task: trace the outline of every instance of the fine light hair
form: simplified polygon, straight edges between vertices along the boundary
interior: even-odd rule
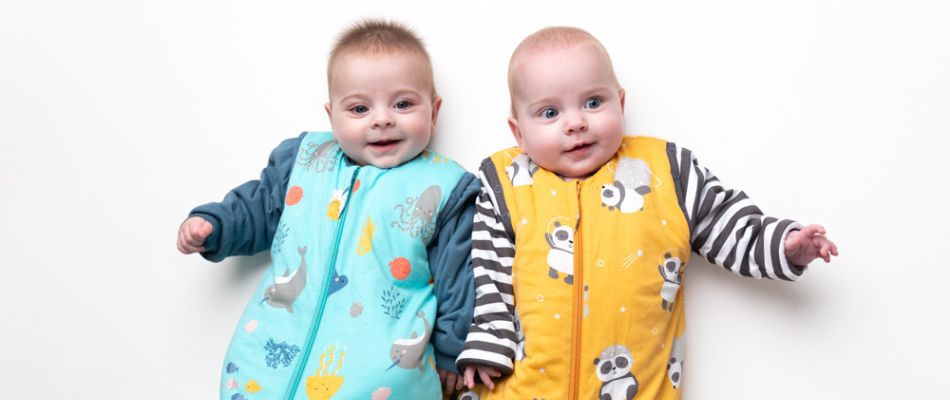
[[[332,72],[334,64],[343,57],[350,55],[368,56],[373,57],[401,54],[406,54],[418,56],[423,68],[423,71],[431,89],[429,94],[434,98],[436,94],[430,56],[426,50],[422,41],[411,29],[401,23],[379,19],[364,19],[355,23],[341,33],[331,50],[327,68],[328,88],[332,86],[333,78]]]
[[[587,43],[594,44],[602,53],[603,59],[614,81],[618,83],[609,54],[601,42],[588,32],[579,28],[567,26],[554,26],[542,29],[528,36],[516,47],[509,61],[508,74],[508,83],[511,105],[511,116],[516,118],[514,103],[515,76],[514,72],[517,62],[522,62],[533,54],[560,50]]]

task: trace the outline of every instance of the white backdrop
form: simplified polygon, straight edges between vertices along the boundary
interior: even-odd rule
[[[325,62],[333,37],[358,17],[383,16],[409,23],[425,40],[433,58],[437,85],[445,100],[434,148],[473,170],[490,151],[514,144],[505,122],[508,106],[505,72],[509,54],[522,37],[544,26],[566,24],[585,28],[604,41],[627,93],[626,121],[629,133],[663,137],[689,147],[727,184],[744,189],[767,213],[825,225],[842,252],[832,265],[816,263],[803,281],[793,284],[742,279],[698,260],[689,266],[685,285],[688,316],[685,399],[939,398],[949,363],[947,236],[948,168],[941,160],[950,132],[950,29],[947,2],[832,0],[773,1],[727,0],[633,1],[599,8],[576,1],[458,3],[269,1],[90,1],[0,0],[0,295],[0,397],[14,399],[208,399],[217,397],[221,362],[232,331],[268,260],[266,255],[231,259],[218,265],[178,254],[173,243],[177,228],[191,206],[219,199],[232,187],[257,176],[273,146],[301,131],[330,128],[322,106],[327,99]]]

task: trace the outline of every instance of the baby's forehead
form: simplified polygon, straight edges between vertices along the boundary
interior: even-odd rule
[[[411,76],[424,82],[431,94],[435,95],[434,79],[430,61],[425,54],[405,49],[395,49],[383,52],[375,51],[351,51],[340,54],[331,60],[328,66],[328,83],[332,92],[333,83],[340,84],[343,76],[352,76],[339,68],[344,68],[343,63],[350,67],[355,62],[369,69],[363,71],[382,70],[392,71],[393,68],[402,67],[399,73],[404,76]],[[394,59],[408,60],[408,63],[398,61]]]
[[[335,67],[345,61],[350,61],[356,59],[365,59],[370,60],[382,66],[387,62],[387,59],[398,58],[406,58],[419,65],[431,70],[430,61],[426,54],[408,49],[393,48],[384,50],[354,50],[345,52],[341,52],[338,56],[330,60],[328,67],[328,71],[332,72]]]
[[[508,77],[509,88],[512,92],[526,89],[522,86],[527,82],[534,81],[555,71],[563,76],[572,70],[582,70],[584,75],[594,74],[590,76],[608,76],[615,84],[617,80],[609,56],[599,43],[593,42],[577,43],[565,46],[529,49],[514,55],[509,66]]]
[[[509,71],[514,72],[525,66],[530,66],[540,62],[544,62],[546,57],[555,54],[578,50],[579,49],[594,49],[596,55],[605,65],[609,66],[611,62],[608,52],[598,41],[592,39],[568,43],[551,43],[541,46],[519,47],[513,54],[509,63]]]

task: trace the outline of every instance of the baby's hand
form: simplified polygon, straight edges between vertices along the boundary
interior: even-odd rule
[[[486,385],[490,390],[494,390],[494,384],[491,378],[496,378],[501,376],[501,373],[493,368],[479,365],[466,365],[464,373],[464,384],[470,389],[474,388],[475,384],[474,377],[475,372],[477,371],[482,383]]]
[[[211,223],[199,217],[195,216],[187,219],[181,224],[178,235],[177,246],[180,252],[184,254],[190,254],[204,251],[203,245],[206,238],[213,232],[213,227]]]
[[[437,367],[438,374],[445,394],[450,394],[455,391],[462,389],[463,385],[463,381],[456,373]]]
[[[826,263],[830,262],[831,256],[838,256],[838,251],[836,245],[825,237],[826,231],[821,225],[809,225],[800,230],[790,232],[787,236],[785,242],[785,250],[787,259],[793,264],[799,266],[804,266],[808,264],[816,258],[821,257]]]

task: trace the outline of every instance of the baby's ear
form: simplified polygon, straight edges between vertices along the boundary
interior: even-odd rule
[[[324,106],[326,113],[327,111],[328,116],[331,120],[332,122],[332,109],[331,104],[330,102],[326,102]]]
[[[524,148],[523,143],[522,134],[517,120],[513,115],[508,118],[508,124],[515,139],[520,147]]]
[[[622,87],[618,89],[619,98],[620,102],[621,110],[622,115],[623,115],[625,107],[625,91]]]
[[[442,103],[442,99],[440,96],[436,96],[433,98],[431,122],[434,129],[436,125],[438,116]]]

